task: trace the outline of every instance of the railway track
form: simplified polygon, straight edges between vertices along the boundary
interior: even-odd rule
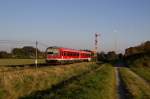
[[[20,71],[20,70],[25,70],[25,69],[37,69],[37,68],[43,68],[48,66],[52,66],[52,65],[46,64],[46,63],[38,64],[36,68],[35,64],[28,64],[28,65],[7,65],[7,66],[2,66],[0,67],[0,72],[12,72],[12,71]],[[53,65],[54,66],[54,65]]]
[[[45,63],[41,63],[37,65],[37,68],[35,64],[31,64],[17,65],[9,65],[1,66],[0,68],[0,72],[8,72],[19,71],[27,69],[34,69],[45,68],[49,66],[53,67],[54,66],[69,65],[67,64],[49,64]]]

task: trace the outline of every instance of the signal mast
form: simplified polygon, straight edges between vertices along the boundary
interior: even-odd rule
[[[94,55],[96,59],[97,62],[97,57],[98,45],[98,38],[100,35],[100,33],[96,32],[95,35],[95,45],[94,54],[96,55]]]

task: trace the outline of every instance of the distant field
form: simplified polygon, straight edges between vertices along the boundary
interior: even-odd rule
[[[35,62],[35,60],[33,59],[0,59],[0,66],[9,65],[21,65],[30,64],[34,64]],[[38,63],[45,63],[45,59],[38,59]]]

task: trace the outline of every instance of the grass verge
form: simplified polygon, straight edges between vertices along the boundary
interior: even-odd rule
[[[23,98],[24,99],[38,98],[41,99],[116,99],[116,95],[115,78],[115,72],[113,67],[109,65],[104,65],[104,67],[103,67],[99,70],[91,72],[76,79],[69,83],[62,86],[61,87],[54,90],[50,90],[48,91],[50,92],[45,95],[39,95]]]
[[[150,68],[148,67],[131,67],[132,72],[133,71],[141,77],[146,80],[149,84],[150,86]]]
[[[149,62],[150,58],[150,57],[142,57],[144,58],[140,58],[132,62],[132,64],[130,64],[130,69],[140,76],[144,79],[150,84],[150,60]]]
[[[3,93],[3,95],[4,99],[16,99],[22,96],[24,96],[29,94],[32,92],[40,90],[44,90],[48,88],[50,88],[54,85],[66,79],[68,79],[74,76],[81,74],[86,71],[88,71],[97,67],[99,66],[93,63],[77,63],[75,64],[74,64],[58,66],[45,67],[37,69],[28,69],[17,71],[6,72],[4,73],[0,72],[0,79],[2,80],[0,83],[2,86],[1,88],[4,89],[1,93]]]
[[[119,69],[121,76],[122,79],[124,84],[125,84],[126,87],[129,92],[130,96],[129,99],[150,99],[150,87],[148,83],[144,80],[134,73],[129,69],[127,68],[123,68],[123,67]]]

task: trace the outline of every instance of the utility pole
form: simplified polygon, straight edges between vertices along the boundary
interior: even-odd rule
[[[97,33],[96,31],[95,36],[95,54],[96,60],[97,62],[97,57],[98,45],[98,36],[100,36],[100,33]]]
[[[118,49],[117,51],[117,32],[118,31],[114,30],[114,37],[115,35],[114,40],[114,50],[117,54]]]
[[[35,64],[37,69],[37,62],[38,64],[37,58],[38,54],[37,56],[38,52],[37,51],[38,51],[37,46],[38,46],[38,42],[36,40],[36,52],[35,55],[36,53],[35,57],[36,55],[35,60]]]

